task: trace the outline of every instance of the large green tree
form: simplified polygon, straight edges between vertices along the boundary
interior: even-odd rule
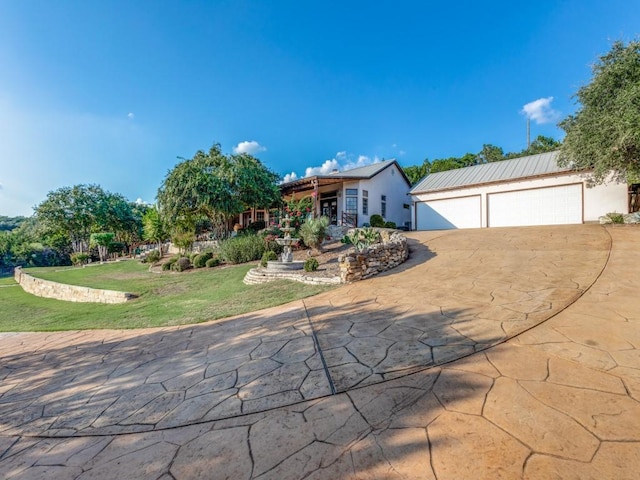
[[[609,52],[599,58],[592,68],[593,76],[590,83],[580,88],[575,96],[580,107],[576,113],[569,116],[559,124],[566,134],[561,150],[559,163],[564,166],[571,165],[578,169],[590,169],[593,183],[603,183],[612,172],[616,180],[625,181],[640,178],[640,41],[630,41],[627,45],[620,41],[615,42]]]
[[[279,177],[268,169],[257,159],[247,154],[231,155],[223,154],[219,144],[214,144],[208,152],[198,151],[192,159],[183,160],[168,172],[158,192],[158,202],[161,213],[173,230],[177,229],[182,231],[193,229],[203,216],[209,219],[216,230],[220,233],[225,227],[228,220],[248,208],[268,208],[280,201],[280,194],[277,184]]]
[[[48,193],[47,198],[35,208],[35,216],[38,222],[43,228],[43,235],[65,238],[71,244],[73,252],[84,252],[88,248],[91,233],[106,232],[114,232],[116,240],[128,243],[135,237],[138,230],[141,234],[141,215],[136,215],[131,204],[121,194],[115,194],[105,191],[99,185],[76,185],[71,187],[63,187]]]

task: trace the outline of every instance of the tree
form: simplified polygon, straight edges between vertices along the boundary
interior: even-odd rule
[[[403,167],[403,170],[405,174],[410,181],[412,185],[414,185],[431,172],[431,162],[426,157],[422,164],[413,166]]]
[[[148,241],[156,243],[158,248],[158,252],[162,255],[162,244],[169,236],[162,218],[156,207],[149,209],[145,214],[142,220],[143,222],[143,238]]]
[[[171,226],[180,225],[182,230],[193,228],[203,216],[208,218],[221,235],[225,229],[228,220],[248,208],[268,208],[280,201],[280,194],[277,184],[278,176],[269,170],[258,160],[247,154],[233,155],[227,156],[222,153],[219,144],[214,144],[207,153],[199,150],[192,159],[182,161],[167,174],[158,192],[158,200],[160,209]]]
[[[100,260],[102,263],[106,259],[108,252],[109,247],[114,240],[115,234],[111,232],[103,232],[101,233],[93,233],[90,238],[90,245],[93,247],[97,247],[99,254]]]
[[[503,160],[505,159],[504,151],[501,147],[495,146],[491,144],[483,144],[482,150],[477,154],[478,163],[490,163]]]
[[[566,134],[560,153],[559,165],[564,166],[572,166],[577,169],[589,169],[594,183],[603,183],[612,172],[614,179],[620,181],[629,181],[640,176],[640,41],[636,40],[625,45],[620,41],[615,42],[610,51],[601,57],[592,68],[593,76],[590,83],[580,88],[574,97],[581,106],[575,114],[570,115],[559,124]]]

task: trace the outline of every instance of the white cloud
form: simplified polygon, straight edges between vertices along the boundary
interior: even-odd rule
[[[403,150],[399,150],[399,154],[400,156],[404,156],[406,153],[407,152]]]
[[[527,118],[533,120],[538,124],[550,123],[559,119],[559,112],[550,107],[554,97],[552,97],[541,98],[528,103],[524,105],[521,111]]]
[[[135,118],[135,114],[133,112],[129,112],[127,115],[127,116],[129,119],[133,119]]]
[[[350,154],[345,151],[338,151],[334,158],[325,160],[321,165],[312,167],[307,167],[302,178],[318,175],[328,175],[336,171],[344,171],[380,162],[381,161],[376,155],[372,158],[365,155],[361,155],[357,156]],[[300,178],[294,171],[285,175],[283,179],[283,183],[295,180]]]
[[[296,173],[294,172],[290,172],[292,173],[287,173],[283,178],[282,183],[286,183],[294,181],[298,179],[298,177]]]
[[[140,205],[146,205],[148,206],[153,205],[149,202],[144,201],[141,197],[139,197],[135,200],[135,204]]]
[[[243,141],[233,148],[234,153],[238,154],[245,153],[252,155],[267,150],[264,146],[260,145],[257,141]]]

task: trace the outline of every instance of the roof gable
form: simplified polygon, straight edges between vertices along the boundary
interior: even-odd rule
[[[439,191],[444,190],[519,179],[572,171],[572,167],[561,167],[557,166],[558,151],[544,153],[467,167],[429,174],[416,184],[411,190],[411,194]]]

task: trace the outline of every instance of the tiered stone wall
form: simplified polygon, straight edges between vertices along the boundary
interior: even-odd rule
[[[27,274],[18,266],[14,273],[14,278],[20,285],[24,291],[40,297],[51,298],[66,301],[92,303],[100,303],[113,304],[122,303],[137,297],[130,293],[107,290],[95,289],[86,287],[64,284],[37,278]]]
[[[390,231],[381,230],[382,243],[372,245],[365,252],[353,252],[339,258],[341,279],[343,283],[347,283],[368,278],[377,274],[393,268],[404,262],[409,257],[409,250],[406,237],[402,233],[395,231]]]

